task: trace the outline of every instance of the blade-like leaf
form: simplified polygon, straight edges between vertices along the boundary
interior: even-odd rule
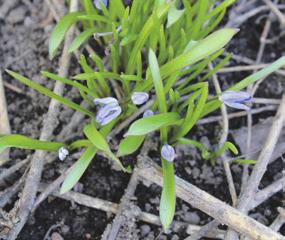
[[[118,151],[117,155],[118,157],[134,153],[140,147],[143,142],[145,138],[145,136],[130,136],[128,137],[127,137],[120,142]]]
[[[53,151],[57,151],[60,147],[65,146],[65,144],[60,142],[56,142],[42,141],[26,137],[21,135],[13,134],[11,135],[6,135],[2,137],[0,137],[0,153],[4,151],[6,148],[13,147],[24,149],[39,150]]]
[[[109,146],[107,142],[100,132],[96,129],[95,125],[91,123],[91,124],[86,125],[84,128],[84,133],[89,140],[90,140],[97,149],[106,152],[110,152],[110,150]]]
[[[232,90],[237,91],[243,89],[253,83],[261,79],[266,77],[270,74],[274,72],[283,66],[285,66],[285,56],[283,56],[268,66],[261,70],[247,77],[236,84],[228,89],[226,90]]]
[[[64,36],[68,29],[78,20],[77,17],[83,15],[83,13],[75,12],[73,12],[66,15],[62,18],[60,20],[54,28],[50,38],[49,45],[49,55],[51,59],[55,56],[57,50],[64,38]]]
[[[16,79],[20,81],[26,85],[32,88],[49,97],[54,99],[67,106],[75,110],[83,113],[91,117],[95,117],[93,113],[77,104],[71,101],[56,94],[52,91],[20,75],[12,71],[8,70],[6,70],[6,72]]]
[[[161,74],[162,78],[164,78],[172,73],[185,67],[189,65],[199,61],[208,56],[223,48],[232,38],[237,32],[237,29],[224,28],[213,33],[208,36],[204,39],[197,42],[191,50],[175,58],[161,67]]]
[[[159,114],[145,118],[140,119],[134,122],[130,127],[126,135],[129,136],[146,135],[146,134],[159,129],[162,127],[177,124],[180,119],[180,118],[179,114],[175,113],[171,112],[173,113],[165,113]]]
[[[252,165],[256,164],[257,161],[256,160],[244,159],[236,159],[232,162],[238,164]]]
[[[87,168],[91,161],[94,157],[97,151],[97,149],[93,146],[89,147],[85,150],[85,151],[73,166],[72,170],[69,172],[62,185],[60,191],[61,194],[65,193],[72,189],[79,180]]]
[[[160,74],[160,72],[158,62],[155,54],[151,48],[149,51],[149,64],[152,76],[152,79],[155,90],[160,112],[162,113],[166,113],[167,111],[167,107],[162,80]]]
[[[172,223],[175,211],[176,198],[175,193],[175,188],[174,169],[173,164],[163,159],[162,158],[163,174],[163,186],[162,193],[160,201],[160,209],[159,211],[161,223],[162,223],[164,230],[167,230],[171,223]]]
[[[84,133],[87,137],[97,149],[102,151],[107,155],[119,165],[123,171],[127,172],[131,172],[129,168],[125,168],[120,161],[111,151],[107,142],[103,136],[96,128],[94,123],[93,123],[86,125],[84,128]]]
[[[79,34],[73,41],[69,49],[69,51],[70,53],[75,51],[76,50],[85,42],[89,39],[89,37],[93,35],[97,30],[96,28],[91,28],[89,29],[88,29]]]
[[[169,28],[171,26],[181,18],[184,13],[185,9],[181,10],[176,9],[175,5],[173,4],[171,8],[169,10],[167,18],[167,28]]]

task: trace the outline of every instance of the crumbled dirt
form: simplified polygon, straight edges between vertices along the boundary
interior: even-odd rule
[[[39,0],[27,1],[14,1],[14,3],[4,16],[0,16],[0,63],[2,71],[8,68],[28,77],[48,88],[52,89],[54,82],[51,80],[47,80],[40,75],[41,70],[56,72],[58,64],[56,60],[52,61],[48,60],[48,38],[54,24],[49,15],[49,11],[44,2]],[[48,230],[56,225],[50,232],[51,239],[56,239],[60,236],[64,239],[99,239],[107,224],[111,222],[113,218],[111,214],[81,206],[62,200],[50,197],[37,210],[21,233],[18,239],[25,240],[34,240],[43,239]],[[5,88],[11,127],[13,132],[37,138],[40,133],[43,121],[50,99],[24,86],[4,73],[3,77],[5,81],[19,88],[23,93],[18,93],[8,88]],[[176,149],[178,156],[174,166],[177,175],[224,201],[231,204],[230,196],[224,171],[220,161],[214,166],[202,159],[199,152],[195,149],[183,146]],[[96,158],[80,181],[80,189],[83,193],[118,203],[128,182],[130,175],[112,170],[109,163],[104,158]],[[227,49],[230,52],[250,58],[254,60],[257,54],[259,43],[259,37],[264,25],[265,19],[258,15],[242,26],[240,31]],[[149,186],[139,183],[136,192],[137,204],[143,211],[158,214],[159,201],[161,188],[153,184]],[[189,223],[203,225],[212,220],[210,217],[186,203],[178,198],[175,219]],[[185,230],[178,233],[162,234],[161,228],[142,222],[138,222],[134,234],[140,239],[154,239],[161,234],[157,239],[170,239],[174,240],[186,238]],[[265,224],[269,224],[277,215],[276,208],[282,204],[282,193],[276,195],[251,212],[251,216]],[[280,98],[285,89],[284,79],[278,75],[271,75],[260,87],[256,95],[257,97]],[[197,139],[214,146],[217,142],[221,130],[218,124],[209,124],[194,128],[191,138]],[[263,62],[270,62],[285,53],[284,36],[270,44],[266,45]],[[43,175],[43,181],[49,182],[55,179],[65,167],[73,162],[54,162],[47,165]],[[283,160],[279,159],[269,166],[266,174],[263,179],[261,188],[266,186],[279,177]],[[219,76],[222,87],[226,88],[251,73],[249,72],[238,72]],[[68,123],[73,111],[62,106],[59,128],[55,129],[57,133],[64,124]],[[240,190],[240,178],[242,171],[242,166],[233,163],[232,169],[237,190]],[[11,156],[13,160],[8,166],[13,164],[29,155],[30,151],[13,150]],[[237,130],[246,125],[246,118],[240,118],[230,121],[230,128]],[[271,39],[280,34],[279,24],[275,20],[270,35]],[[258,123],[262,119],[272,116],[274,112],[268,112],[254,116],[254,123]],[[78,101],[76,92],[69,88],[66,92],[66,96]],[[153,150],[150,154],[154,161],[158,161],[158,152]],[[71,75],[79,71],[74,59]],[[239,62],[232,60],[229,65],[243,64]],[[123,239],[131,239],[124,235]]]

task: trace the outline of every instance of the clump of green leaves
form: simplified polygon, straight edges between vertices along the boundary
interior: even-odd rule
[[[73,41],[69,49],[70,53],[82,48],[86,42],[91,41],[101,50],[95,51],[89,56],[81,55],[79,63],[83,72],[68,79],[46,71],[42,72],[43,76],[56,81],[60,81],[77,89],[83,100],[89,104],[89,108],[85,108],[66,98],[57,95],[46,88],[12,71],[7,71],[10,75],[30,87],[35,89],[49,97],[53,98],[65,105],[90,117],[90,123],[84,127],[84,138],[67,145],[63,143],[49,142],[44,142],[17,135],[7,135],[0,138],[0,151],[8,147],[15,147],[27,149],[41,149],[49,151],[58,151],[61,147],[65,147],[72,151],[82,148],[86,149],[74,165],[73,170],[69,173],[61,187],[61,193],[69,191],[79,180],[97,152],[102,152],[120,166],[123,171],[130,172],[130,168],[122,165],[119,158],[137,151],[143,143],[148,133],[159,131],[160,135],[161,146],[166,145],[169,151],[178,144],[188,144],[196,147],[201,150],[203,157],[207,160],[214,159],[227,149],[237,154],[237,149],[229,141],[214,153],[210,153],[200,142],[188,139],[189,134],[199,119],[219,108],[222,103],[218,97],[208,100],[208,80],[229,60],[230,56],[223,57],[224,47],[238,31],[237,29],[225,28],[213,31],[222,19],[227,9],[234,1],[228,0],[220,2],[213,0],[182,1],[150,0],[134,0],[131,6],[125,6],[122,0],[112,0],[107,7],[99,0],[100,9],[96,8],[91,0],[82,0],[82,11],[68,14],[59,21],[52,32],[49,45],[49,54],[51,58],[55,57],[67,31],[72,25],[77,24],[81,27],[82,31]],[[160,205],[160,216],[163,227],[167,229],[172,222],[175,211],[175,188],[173,163],[161,157],[164,181]],[[147,93],[153,100],[153,104],[150,108],[152,115],[138,119],[125,129],[125,133],[118,146],[116,154],[106,140],[110,132],[120,123],[136,112],[139,108],[132,101],[133,93]],[[236,91],[244,88],[280,68],[285,62],[284,56],[268,67],[242,80],[228,90]],[[98,121],[99,117],[111,117],[116,113],[116,117],[108,119],[107,124],[100,125],[103,121]],[[207,65],[213,61],[218,62],[212,70],[207,71]],[[93,99],[97,99],[97,113],[93,103]]]

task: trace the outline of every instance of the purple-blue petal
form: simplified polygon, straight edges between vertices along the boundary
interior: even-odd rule
[[[104,98],[97,98],[93,100],[93,102],[96,106],[100,105],[98,106],[103,106],[111,104],[117,104],[118,106],[118,100],[115,98],[111,97],[108,97]]]
[[[173,162],[175,158],[175,151],[173,147],[170,145],[166,144],[162,147],[161,152],[161,156],[166,160],[170,162]]]
[[[232,102],[224,101],[224,104],[230,107],[243,110],[247,110],[247,111],[251,109],[250,107],[242,103],[234,102]]]
[[[100,5],[99,0],[94,0],[93,2],[96,8],[100,10],[101,10],[101,6]],[[104,6],[107,7],[108,3],[108,0],[101,0]]]
[[[143,118],[149,117],[154,115],[154,112],[151,110],[146,110],[143,114]]]
[[[107,124],[116,118],[121,114],[122,110],[120,106],[118,105],[107,105],[99,109],[98,113],[97,111],[96,122],[103,126]]]
[[[144,92],[134,92],[131,97],[132,102],[136,105],[140,105],[143,104],[148,101],[149,97],[149,94]]]

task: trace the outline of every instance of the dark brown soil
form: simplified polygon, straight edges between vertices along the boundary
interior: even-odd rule
[[[15,3],[0,19],[0,60],[1,70],[8,68],[28,77],[48,88],[52,88],[54,82],[41,77],[40,70],[56,71],[58,65],[56,60],[51,62],[48,58],[48,38],[54,23],[50,19],[48,7],[40,0],[23,1],[15,1]],[[113,215],[51,197],[40,206],[24,228],[18,239],[25,240],[34,240],[43,239],[48,229],[57,224],[62,223],[51,231],[59,233],[64,239],[99,239],[107,224],[113,220]],[[12,132],[38,138],[41,130],[43,120],[49,103],[49,99],[21,84],[4,73],[3,77],[5,81],[21,89],[22,93],[15,92],[8,88],[5,89]],[[203,160],[197,150],[180,146],[177,150],[178,157],[175,163],[176,174],[186,180],[224,201],[230,203],[230,196],[224,171],[219,160],[214,167]],[[112,170],[109,164],[105,159],[97,158],[88,169],[80,181],[80,187],[83,193],[118,203],[128,183],[130,175]],[[261,14],[250,19],[241,28],[239,33],[231,43],[227,50],[236,54],[255,60],[259,46],[259,39],[266,19]],[[161,188],[155,185],[148,187],[141,183],[136,189],[137,204],[142,210],[153,213],[158,214],[158,210]],[[277,215],[276,207],[280,206],[282,202],[282,194],[280,193],[271,198],[251,213],[252,217],[265,224],[270,224]],[[178,199],[175,219],[195,224],[202,225],[210,221],[210,217],[198,210],[194,209],[188,204]],[[256,96],[270,98],[280,98],[285,89],[285,81],[278,75],[271,75],[260,87]],[[218,124],[209,124],[195,128],[191,137],[202,141],[209,145],[217,145],[220,128]],[[263,62],[271,62],[275,59],[285,54],[284,36],[273,43],[266,45]],[[62,169],[71,163],[54,162],[47,165],[43,175],[43,182],[51,182],[60,174]],[[137,223],[139,239],[153,239],[160,234],[161,228],[141,222]],[[268,171],[261,182],[264,187],[270,184],[281,171],[283,161],[279,159],[269,166]],[[251,72],[220,75],[222,88],[226,88],[249,74]],[[32,154],[28,151],[13,150],[10,157],[14,160],[7,165],[12,165]],[[239,190],[242,170],[241,165],[231,165],[237,190]],[[59,128],[68,122],[73,112],[62,106]],[[182,239],[186,237],[185,230],[180,233],[163,234],[157,239]],[[236,129],[246,125],[246,118],[240,118],[230,121],[230,129]],[[271,38],[278,36],[281,32],[278,21],[274,21],[270,34]],[[260,119],[272,116],[275,112],[268,112],[254,116],[254,123],[258,123]],[[69,89],[65,95],[77,101],[77,95],[75,91]],[[79,71],[74,59],[71,75]],[[14,179],[20,176],[21,172],[7,181],[7,185],[12,184]],[[149,155],[155,159],[159,157],[157,151],[152,151]],[[239,65],[244,63],[232,60],[231,65]],[[4,0],[0,4],[0,10],[3,5]]]

